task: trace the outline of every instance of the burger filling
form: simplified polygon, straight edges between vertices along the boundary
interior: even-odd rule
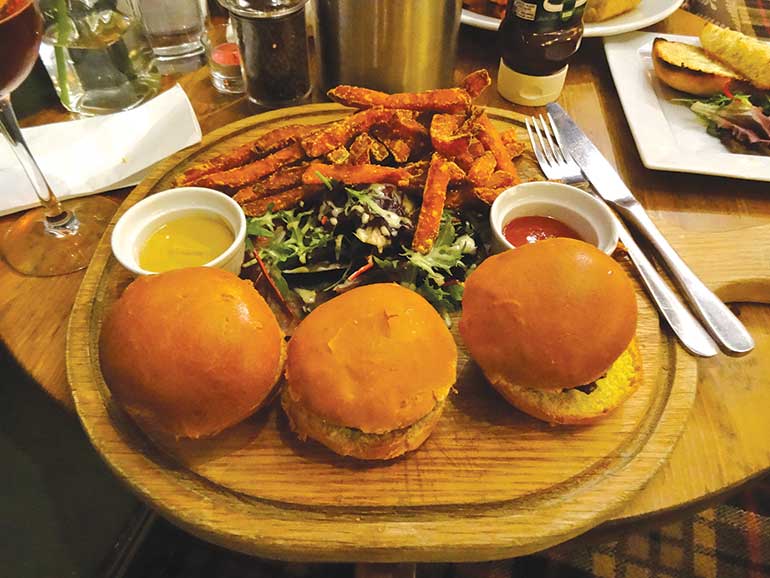
[[[428,413],[411,425],[381,433],[367,433],[360,429],[345,426],[332,423],[292,401],[285,388],[281,402],[292,424],[292,428],[301,439],[322,437],[325,443],[345,445],[354,444],[360,447],[379,445],[398,440],[404,437],[408,437],[412,431],[417,432],[422,431],[424,425],[438,418],[443,410],[445,400],[438,401]]]

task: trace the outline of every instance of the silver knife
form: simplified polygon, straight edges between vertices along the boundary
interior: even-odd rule
[[[641,231],[658,251],[674,280],[706,328],[727,354],[743,355],[754,349],[754,341],[745,327],[721,300],[704,285],[667,241],[612,166],[582,131],[557,103],[547,104],[547,109],[552,116],[565,146],[597,193],[615,208]]]

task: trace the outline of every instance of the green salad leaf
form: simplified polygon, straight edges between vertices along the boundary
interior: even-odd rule
[[[363,190],[339,187],[329,191],[318,209],[269,211],[263,216],[249,219],[247,246],[252,247],[256,257],[243,266],[250,266],[260,259],[275,285],[285,298],[291,293],[309,310],[334,294],[363,283],[393,280],[421,294],[449,321],[448,314],[460,308],[466,275],[483,259],[488,247],[481,218],[469,212],[460,216],[450,211],[444,211],[435,243],[429,253],[422,254],[411,249],[410,244],[418,213],[413,202],[400,192],[382,185],[373,185]],[[372,239],[375,232],[382,237],[381,242]]]

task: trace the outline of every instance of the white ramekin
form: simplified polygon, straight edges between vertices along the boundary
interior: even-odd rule
[[[234,241],[224,252],[204,266],[224,269],[238,275],[243,264],[246,229],[246,219],[240,206],[230,197],[215,190],[199,187],[180,187],[151,195],[140,201],[124,213],[117,222],[112,232],[111,243],[113,254],[123,267],[138,275],[151,275],[156,273],[143,269],[139,266],[138,253],[152,232],[165,223],[187,212],[194,211],[208,212],[217,215],[227,223],[234,235]]]
[[[493,203],[490,212],[490,222],[493,233],[493,251],[498,252],[514,248],[504,237],[503,230],[506,225],[515,218],[527,216],[539,216],[552,217],[571,227],[585,241],[594,245],[607,254],[612,254],[618,243],[618,228],[613,214],[604,202],[577,188],[564,184],[546,181],[540,181],[517,185],[502,192]]]

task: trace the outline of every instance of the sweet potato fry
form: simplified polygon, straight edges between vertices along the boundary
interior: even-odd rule
[[[334,164],[344,164],[349,160],[350,154],[348,150],[343,146],[341,146],[333,150],[325,155],[325,159]]]
[[[364,110],[344,118],[321,129],[301,140],[302,146],[308,157],[315,158],[323,155],[341,146],[345,146],[354,137],[359,134],[368,131],[373,125],[386,122],[394,116],[394,111],[381,108]]]
[[[233,200],[235,200],[238,204],[242,206],[247,203],[254,201],[261,196],[254,190],[253,186],[248,186],[238,190],[233,196]]]
[[[436,151],[447,157],[455,157],[461,155],[466,152],[470,143],[471,135],[469,132],[457,132],[464,122],[466,117],[463,115],[439,114],[435,114],[430,125],[430,135],[433,146]]]
[[[500,137],[500,135],[493,125],[486,113],[483,112],[476,117],[476,124],[477,130],[476,135],[483,145],[494,154],[497,161],[497,168],[513,175],[517,177],[517,171],[515,166],[508,154],[508,152]]]
[[[468,180],[474,185],[478,187],[485,186],[486,183],[493,174],[495,170],[497,162],[494,155],[491,151],[487,151],[482,155],[475,159],[467,173]]]
[[[305,153],[300,143],[296,142],[265,157],[241,167],[205,175],[191,183],[198,186],[229,190],[241,188],[245,185],[255,182],[282,167],[296,162],[305,158]]]
[[[475,160],[487,152],[482,143],[474,137],[472,137],[469,144],[467,151],[455,157],[454,160],[463,171],[468,172]]]
[[[473,193],[473,186],[467,183],[458,187],[448,189],[444,208],[456,210],[481,205],[478,199]]]
[[[479,69],[467,75],[463,80],[461,84],[465,91],[469,94],[471,98],[477,98],[485,89],[491,85],[491,79],[487,70],[485,69]]]
[[[453,169],[450,165],[454,164],[435,152],[432,157],[423,193],[422,203],[412,243],[412,249],[426,255],[432,248],[439,230],[442,213],[445,204],[447,189]]]
[[[390,152],[385,144],[374,137],[372,141],[371,151],[371,155],[374,161],[378,162],[382,162],[390,156]]]
[[[483,144],[476,138],[472,138],[469,144],[468,150],[474,159],[479,157],[479,156],[483,155],[486,150]]]
[[[285,190],[302,184],[302,175],[307,167],[307,163],[302,165],[285,167],[279,169],[274,173],[255,183],[239,190],[233,197],[240,205],[264,197],[276,194]]]
[[[302,185],[277,194],[265,197],[242,205],[243,210],[246,216],[251,217],[261,216],[269,210],[276,212],[278,211],[292,208],[304,201],[309,201],[323,191],[324,187],[316,185]]]
[[[401,187],[415,194],[421,194],[424,188],[430,161],[426,160],[423,160],[405,164],[403,168],[409,173],[409,180]]]
[[[389,94],[369,89],[345,85],[341,85],[328,91],[328,96],[339,103],[356,108],[368,108],[377,106],[392,109],[402,109],[418,111],[428,111],[452,113],[468,111],[472,102],[469,95],[465,90],[458,88],[438,89],[415,93],[403,93]]]
[[[515,129],[511,129],[500,134],[501,139],[507,150],[510,158],[515,158],[521,155],[527,147],[523,142],[518,140]]]
[[[514,142],[510,143],[506,143],[505,146],[506,149],[510,158],[513,159],[521,156],[526,149],[526,145],[522,142]]]
[[[515,143],[519,142],[516,132],[517,133],[516,129],[510,129],[500,133],[500,138],[503,144],[507,145],[511,143]]]
[[[473,194],[480,200],[486,204],[491,205],[500,193],[508,187],[495,188],[489,187],[474,187],[472,190]]]
[[[405,139],[396,139],[384,137],[380,137],[379,140],[387,147],[395,162],[399,163],[403,163],[407,162],[413,149]]]
[[[495,171],[489,178],[485,184],[485,186],[493,188],[506,188],[518,184],[519,180],[517,175],[514,175],[505,171]]]
[[[407,110],[396,110],[395,115],[389,124],[395,135],[406,139],[411,138],[427,137],[429,133],[427,126],[418,120],[416,112]]]
[[[205,175],[230,169],[247,164],[278,150],[318,129],[315,125],[290,125],[272,130],[260,136],[256,139],[208,161],[197,164],[185,171],[176,181],[177,186],[183,186],[195,182]]]
[[[355,137],[349,148],[350,155],[349,162],[352,164],[369,164],[371,161],[371,149],[373,145],[373,138],[367,133],[362,133]]]
[[[406,169],[399,167],[395,168],[369,164],[355,165],[326,165],[318,163],[311,163],[304,172],[302,178],[303,183],[307,185],[323,184],[323,180],[320,175],[328,179],[332,179],[348,185],[383,183],[388,183],[398,185],[407,183],[410,176]]]
[[[406,138],[402,138],[395,136],[388,125],[378,125],[372,128],[371,133],[376,139],[386,147],[395,162],[401,164],[407,162],[412,151],[412,147]]]
[[[422,160],[406,164],[403,168],[407,170],[409,177],[408,181],[400,186],[405,189],[418,196],[422,195],[424,190],[431,161],[427,160]],[[466,172],[454,162],[448,162],[449,178],[450,185],[462,185],[466,180]]]

